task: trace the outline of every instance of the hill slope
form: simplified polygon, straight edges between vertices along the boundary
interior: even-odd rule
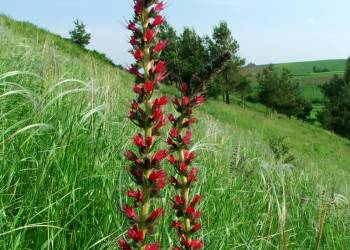
[[[132,147],[129,139],[135,130],[126,117],[128,101],[131,97],[130,86],[132,79],[129,75],[79,50],[75,45],[26,23],[19,23],[1,15],[0,20],[0,128],[0,249],[40,249],[44,248],[75,249],[114,249],[116,240],[125,230],[125,220],[119,209],[125,202],[126,185],[129,181],[124,169],[126,163],[122,156],[126,148]],[[350,171],[350,142],[321,129],[279,116],[266,117],[264,113],[251,109],[242,109],[237,106],[227,106],[215,101],[210,101],[200,111],[200,121],[194,133],[199,143],[194,146],[201,152],[196,163],[201,170],[201,182],[198,188],[204,196],[203,208],[205,225],[203,236],[209,249],[275,249],[283,243],[291,249],[314,249],[320,214],[328,211],[321,244],[324,249],[346,249],[350,241],[349,189]],[[277,159],[269,144],[274,136],[285,136],[295,158],[289,165]],[[162,233],[154,236],[163,242],[165,250],[169,243],[168,217],[161,223]],[[164,92],[174,92],[173,89],[164,88]],[[164,205],[168,205],[167,200],[160,200]]]

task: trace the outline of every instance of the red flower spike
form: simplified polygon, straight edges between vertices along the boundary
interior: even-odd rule
[[[184,106],[184,107],[189,105],[190,101],[190,100],[187,96],[183,96],[182,101],[182,106]]]
[[[158,243],[154,243],[152,244],[148,244],[145,246],[145,250],[159,250],[159,244]]]
[[[197,96],[195,99],[195,105],[198,106],[202,105],[205,101],[205,97],[201,95],[202,96]]]
[[[177,163],[177,161],[174,155],[170,155],[168,158],[168,160],[171,164],[176,165]]]
[[[129,229],[128,234],[129,238],[137,242],[142,242],[144,239],[144,234],[142,230],[138,230],[136,226],[133,226]]]
[[[164,209],[163,208],[159,208],[155,210],[154,210],[147,219],[146,222],[149,223],[154,221],[161,217],[164,213]]]
[[[158,26],[162,24],[163,24],[164,20],[164,19],[161,15],[157,15],[154,19],[153,23],[152,24],[153,27]]]
[[[123,210],[124,210],[125,215],[130,219],[134,220],[138,220],[138,214],[137,216],[136,212],[131,206],[127,205],[126,205]]]
[[[162,51],[166,48],[167,44],[167,42],[165,41],[158,41],[160,42],[156,43],[155,47],[153,48],[153,52],[156,53],[158,53]]]
[[[167,96],[163,96],[158,99],[156,100],[158,100],[158,104],[161,106],[162,106],[166,105],[168,101],[168,97]]]
[[[184,96],[188,96],[190,93],[189,92],[189,88],[188,84],[184,82],[181,86],[181,92],[182,92]]]
[[[137,31],[137,27],[135,23],[130,21],[128,25],[128,29],[132,31]]]
[[[165,71],[166,63],[163,61],[159,61],[156,65],[154,69],[154,73],[155,72],[159,74]]]
[[[151,148],[152,144],[153,146],[154,140],[155,138],[152,136],[148,137],[147,136],[146,143],[147,148]]]
[[[189,130],[187,130],[185,135],[183,139],[183,143],[186,145],[189,145],[190,143],[191,138],[192,136],[192,132]]]
[[[142,94],[143,90],[142,86],[140,85],[142,84],[135,84],[133,89],[136,94]]]
[[[158,161],[158,162],[163,160],[167,155],[167,150],[164,149],[159,151],[152,157],[152,160],[157,161]]]
[[[197,122],[197,119],[196,118],[192,118],[188,120],[184,123],[184,127],[185,126],[187,127]]]
[[[158,170],[160,171],[155,171],[151,173],[148,179],[153,182],[155,182],[159,180],[160,179],[164,179],[165,177],[165,172],[162,170]]]
[[[154,7],[154,11],[158,12],[164,10],[165,5],[163,1],[159,3]]]
[[[174,115],[170,114],[168,117],[168,120],[171,122],[176,122],[176,117],[175,119]]]
[[[147,93],[151,93],[153,90],[154,86],[154,82],[152,81],[147,81],[144,85],[145,89]]]
[[[135,60],[139,62],[140,61],[143,59],[143,52],[139,49],[137,49],[135,50],[133,55],[134,55]]]
[[[198,172],[197,168],[193,167],[191,170],[191,171],[188,176],[188,180],[190,183],[196,181],[197,173]]]
[[[143,194],[141,190],[133,191],[135,190],[130,189],[127,194],[128,196],[128,197],[132,198],[136,198],[134,199],[138,202],[142,202],[144,197],[143,198]]]
[[[180,195],[176,195],[174,198],[174,199],[176,203],[176,205],[180,206],[184,206],[185,205],[185,201],[182,199]]]
[[[134,143],[137,147],[142,148],[146,147],[145,146],[143,139],[143,136],[139,133],[140,134],[136,134],[134,137]]]
[[[195,240],[192,240],[190,246],[191,244],[191,249],[194,250],[198,250],[202,248],[203,248],[204,245],[203,242],[197,239],[193,239]]]
[[[178,136],[178,130],[177,132],[176,128],[172,128],[170,132],[170,136],[174,138]]]
[[[184,155],[186,162],[190,162],[194,160],[196,156],[195,152],[187,151],[185,151]]]
[[[194,225],[191,230],[192,233],[195,233],[201,229],[201,224],[197,223],[195,224]]]
[[[148,42],[152,41],[157,34],[158,32],[157,30],[147,29],[146,33],[145,34],[144,40],[147,42]]]
[[[131,246],[128,244],[126,240],[122,239],[118,241],[118,243],[119,247],[123,250],[132,250]]]
[[[183,223],[180,221],[173,221],[172,226],[174,228],[178,229],[179,230],[183,230]]]
[[[131,37],[130,42],[131,45],[134,46],[139,45],[140,42],[139,41],[136,37]]]
[[[182,162],[180,165],[180,167],[179,167],[181,172],[184,174],[186,174],[187,170],[188,165],[187,167],[186,163]]]
[[[197,203],[201,201],[202,197],[201,196],[197,194],[198,195],[195,195],[190,204],[190,206],[194,207],[194,205],[195,207]]]
[[[123,155],[127,158],[125,159],[128,159],[130,161],[136,161],[138,159],[136,155],[133,151],[130,150],[128,151]]]

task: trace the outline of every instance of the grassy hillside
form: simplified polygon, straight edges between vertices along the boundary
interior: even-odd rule
[[[57,36],[48,33],[29,24],[16,22],[1,15],[0,20],[0,192],[0,249],[115,249],[116,239],[126,230],[125,219],[119,210],[126,201],[124,193],[127,189],[129,178],[124,170],[126,163],[121,155],[126,149],[132,147],[130,139],[135,129],[126,118],[128,101],[131,97],[130,86],[132,79],[129,75],[97,59]],[[195,164],[201,169],[200,183],[196,188],[205,196],[202,204],[204,228],[202,236],[208,249],[276,249],[284,245],[290,249],[315,249],[317,232],[322,220],[326,216],[321,244],[322,249],[347,249],[350,241],[350,191],[348,185],[350,178],[350,142],[324,130],[280,116],[267,116],[256,108],[243,109],[236,106],[229,106],[210,100],[199,112],[200,121],[195,130],[196,148],[201,152]],[[284,137],[295,159],[288,163],[278,158],[270,145],[274,137]],[[165,250],[174,235],[169,229],[170,214],[167,210],[167,215],[161,223],[161,233],[153,237],[163,242]],[[173,195],[170,190],[160,202],[165,206],[169,205],[168,198]],[[173,93],[175,89],[163,88],[164,92]],[[172,167],[166,166],[170,173]]]

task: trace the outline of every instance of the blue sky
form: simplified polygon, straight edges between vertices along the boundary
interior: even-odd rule
[[[350,0],[170,0],[166,2],[168,6],[165,14],[171,24],[181,33],[184,26],[194,27],[201,35],[211,34],[213,27],[221,20],[226,20],[240,45],[240,55],[248,60],[246,61],[260,64],[321,59],[344,58],[350,56],[350,34],[349,30],[350,20]],[[131,0],[0,0],[0,13],[8,14],[16,19],[29,21],[58,34],[68,37],[68,32],[72,27],[73,20],[77,18],[85,22],[93,37],[90,47],[105,53],[116,62],[125,65],[131,62],[131,56],[127,53],[128,47],[128,34],[123,25],[132,13]]]

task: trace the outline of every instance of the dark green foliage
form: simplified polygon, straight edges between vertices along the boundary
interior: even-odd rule
[[[75,20],[74,23],[75,26],[73,30],[69,32],[70,36],[72,41],[82,47],[84,47],[90,43],[91,35],[91,34],[87,32],[85,28],[85,24],[78,20]]]
[[[327,68],[317,68],[317,66],[313,66],[313,73],[318,73],[329,72],[331,71]]]
[[[336,133],[340,135],[345,137],[350,138],[350,84],[347,79],[347,74],[343,79],[336,75],[332,80],[321,87],[322,90],[326,98],[324,105],[325,107],[324,111],[320,113],[318,117],[322,125],[326,128],[332,130]],[[347,71],[350,69],[348,67]]]
[[[219,95],[217,94],[222,93],[224,101],[228,104],[230,103],[230,94],[235,88],[239,81],[238,78],[240,78],[239,67],[244,64],[244,60],[238,57],[237,54],[239,47],[238,43],[233,37],[231,31],[230,31],[226,22],[220,22],[218,26],[214,27],[212,39],[207,38],[207,43],[212,57],[216,57],[225,52],[231,54],[231,60],[226,63],[222,71],[211,84],[209,93],[214,96]]]
[[[210,82],[215,74],[219,73],[227,60],[231,59],[231,54],[226,51],[222,51],[219,53],[212,54],[209,47],[209,40],[213,43],[208,37],[203,38],[197,34],[195,30],[187,27],[183,31],[179,36],[177,34],[174,28],[167,23],[162,26],[159,36],[161,40],[167,40],[168,44],[167,48],[162,53],[160,57],[163,60],[167,62],[167,67],[169,74],[169,79],[170,83],[178,84],[182,82],[188,82],[192,93],[202,92],[207,89],[206,83]]]
[[[263,70],[262,73],[259,73],[257,78],[259,83],[259,98],[261,103],[274,110],[280,113],[286,114],[289,117],[294,116],[300,118],[306,119],[309,115],[310,105],[305,99],[302,95],[301,89],[298,82],[294,80],[292,75],[289,70],[283,68],[281,74],[276,72],[272,65],[271,65]]]
[[[346,63],[346,68],[344,76],[344,80],[348,85],[350,82],[350,57],[349,57]]]

